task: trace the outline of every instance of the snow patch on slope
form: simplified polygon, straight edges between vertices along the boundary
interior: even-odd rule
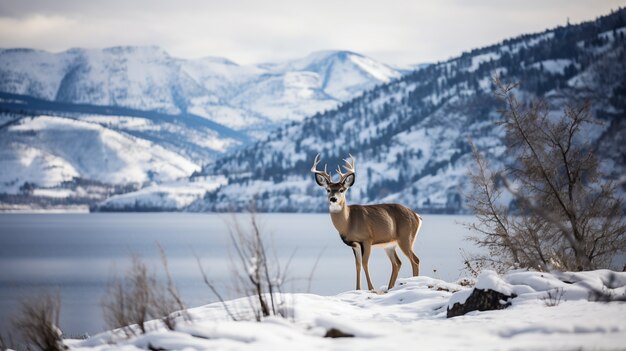
[[[565,68],[572,64],[572,60],[566,59],[555,59],[553,60],[546,60],[539,62],[534,63],[530,66],[537,69],[541,69],[552,74],[564,74]]]

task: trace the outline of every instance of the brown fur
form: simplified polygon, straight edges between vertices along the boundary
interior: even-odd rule
[[[347,206],[343,200],[341,212],[330,212],[331,220],[344,242],[360,252],[355,252],[357,275],[357,283],[356,288],[360,290],[360,265],[364,269],[369,289],[373,291],[373,285],[369,276],[369,270],[368,263],[372,246],[391,243],[395,242],[411,263],[413,276],[419,276],[419,259],[414,253],[412,248],[423,220],[411,210],[404,206],[397,204],[355,205]],[[386,249],[392,265],[392,273],[388,287],[392,288],[395,283],[401,262],[394,249]],[[361,263],[357,262],[361,253]]]

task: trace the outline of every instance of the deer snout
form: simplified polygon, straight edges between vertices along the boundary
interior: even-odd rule
[[[333,203],[336,203],[337,202],[337,198],[333,196],[334,197],[332,197],[328,200]]]

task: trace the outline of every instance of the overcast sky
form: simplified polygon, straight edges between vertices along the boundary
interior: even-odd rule
[[[73,47],[99,48],[122,45],[159,45],[175,57],[192,58],[207,56],[223,56],[242,64],[281,60],[300,57],[317,50],[338,49],[356,51],[390,64],[405,65],[444,60],[476,47],[492,44],[516,35],[535,32],[561,25],[589,20],[626,5],[626,0],[518,0],[434,0],[430,1],[408,0],[309,0],[176,0],[166,1],[144,0],[111,0],[101,1],[79,0],[0,0],[0,47],[30,47],[56,52]]]

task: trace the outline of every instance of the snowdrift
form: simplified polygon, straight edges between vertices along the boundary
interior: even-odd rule
[[[477,279],[474,286],[478,289],[489,289],[509,295],[515,294],[510,307],[499,311],[472,312],[455,318],[446,318],[446,311],[453,303],[463,303],[474,288],[423,276],[398,280],[398,285],[386,293],[377,293],[366,291],[350,291],[334,296],[321,296],[309,294],[284,294],[285,306],[293,317],[287,319],[272,317],[259,322],[229,321],[222,305],[217,303],[191,309],[192,322],[179,322],[176,331],[167,331],[157,320],[151,323],[152,331],[138,337],[126,339],[120,331],[106,332],[84,340],[67,340],[69,346],[77,350],[128,350],[147,349],[170,350],[358,350],[404,349],[443,350],[520,350],[622,349],[626,343],[626,301],[626,273],[606,270],[576,273],[513,271],[501,276],[491,271],[485,271]],[[248,300],[243,298],[226,302],[230,309],[243,313],[248,309]],[[325,338],[327,331],[333,328],[353,337]]]

